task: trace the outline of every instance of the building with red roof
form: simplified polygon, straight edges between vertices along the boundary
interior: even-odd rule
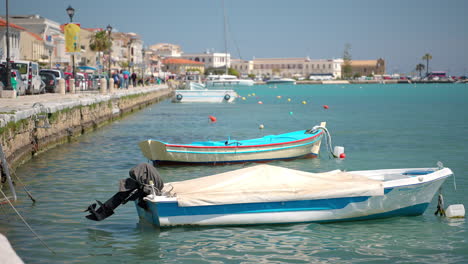
[[[9,23],[9,36],[10,60],[16,60],[20,59],[20,46],[21,32],[26,30],[25,28],[10,22]],[[7,53],[6,46],[6,20],[0,18],[0,60],[6,60]]]

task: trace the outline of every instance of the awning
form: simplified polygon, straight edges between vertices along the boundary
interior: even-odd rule
[[[96,71],[97,69],[93,67],[87,66],[79,66],[78,68],[82,70],[91,70]]]

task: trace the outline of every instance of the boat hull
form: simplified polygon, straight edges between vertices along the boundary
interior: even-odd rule
[[[203,147],[199,146],[166,144],[155,140],[150,140],[144,141],[139,144],[145,156],[151,160],[155,165],[172,164],[214,164],[212,165],[231,163],[258,162],[266,162],[281,159],[283,160],[301,158],[311,158],[316,157],[319,153],[323,131],[322,131],[303,140],[298,140],[277,144],[270,144],[247,146],[235,146],[237,145]]]
[[[250,203],[184,207],[179,207],[176,198],[156,201],[146,200],[149,210],[145,210],[137,206],[139,217],[156,225],[162,227],[185,225],[206,226],[241,225],[302,223],[313,222],[319,223],[377,219],[398,216],[416,216],[424,213],[437,191],[450,174],[433,179],[425,180],[418,179],[407,181],[403,185],[395,186],[388,185],[384,190],[384,196],[371,196],[349,197],[313,200],[278,202]]]
[[[234,102],[235,98],[237,97],[237,93],[233,90],[176,90],[173,98],[171,102],[178,103],[230,103]]]

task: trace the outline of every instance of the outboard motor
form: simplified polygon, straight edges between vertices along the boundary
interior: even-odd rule
[[[97,204],[95,203],[91,204],[85,211],[91,213],[85,217],[95,221],[101,221],[114,214],[114,209],[118,207],[120,204],[124,204],[130,201],[139,200],[138,205],[147,210],[147,206],[143,199],[145,197],[155,191],[156,195],[160,195],[163,188],[164,184],[158,172],[155,167],[147,163],[141,163],[133,168],[129,171],[130,178],[120,180],[120,186],[119,191],[112,197],[104,203],[96,200]],[[98,203],[99,207],[97,210],[96,208]],[[151,181],[153,185],[150,184]]]

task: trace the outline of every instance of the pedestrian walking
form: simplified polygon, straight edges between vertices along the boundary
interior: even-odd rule
[[[133,87],[136,87],[137,85],[137,81],[136,83],[137,76],[135,72],[134,71],[131,75],[132,83],[133,83]]]

